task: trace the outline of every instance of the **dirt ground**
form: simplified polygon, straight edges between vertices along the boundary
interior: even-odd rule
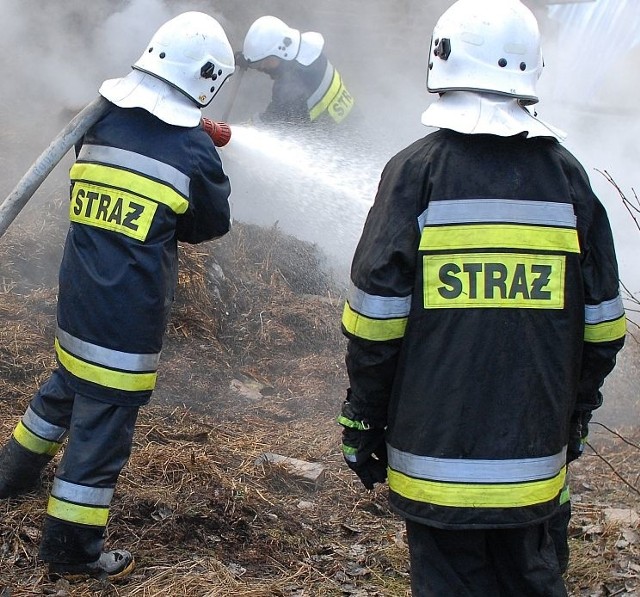
[[[277,230],[239,224],[226,238],[203,246],[182,248],[182,272],[174,314],[168,330],[157,390],[150,405],[141,410],[132,458],[124,470],[113,499],[107,546],[131,549],[138,560],[135,573],[120,583],[50,581],[36,555],[53,467],[48,467],[41,491],[23,498],[0,501],[0,596],[153,596],[408,597],[408,557],[403,524],[388,508],[384,486],[368,493],[344,465],[339,450],[340,430],[335,421],[347,384],[343,363],[345,343],[338,329],[344,289],[326,273],[314,247],[282,234]],[[637,458],[640,438],[630,429],[593,426],[590,448],[571,470],[574,515],[571,527],[572,560],[566,578],[572,596],[640,595],[640,550]],[[0,241],[0,384],[0,438],[7,438],[31,396],[54,365],[52,345],[55,317],[55,269],[44,260],[59,249],[62,238],[55,226],[34,231],[18,224]],[[265,463],[266,453],[304,460],[323,469],[313,480],[303,480],[281,466]],[[20,272],[26,260],[33,266],[29,275]]]

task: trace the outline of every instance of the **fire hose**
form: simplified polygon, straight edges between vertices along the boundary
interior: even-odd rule
[[[69,150],[100,117],[106,110],[109,104],[107,100],[99,96],[76,115],[54,139],[43,153],[36,160],[0,206],[0,237],[4,234],[8,227],[17,216],[41,184]]]
[[[75,116],[53,140],[32,165],[11,192],[0,205],[0,237],[5,233],[9,226],[25,206],[29,200],[51,172],[64,156],[83,136],[91,126],[97,122],[107,109],[110,103],[100,95]],[[221,122],[216,122],[206,118],[202,118],[201,123],[204,129],[209,135],[217,147],[222,147],[229,142],[231,135],[231,130],[228,124]]]

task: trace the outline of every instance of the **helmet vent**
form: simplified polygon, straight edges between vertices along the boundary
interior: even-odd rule
[[[526,63],[525,62],[521,62],[519,66],[521,71],[525,71],[527,67]]]
[[[434,55],[446,61],[451,53],[451,44],[450,39],[446,38],[439,39],[441,40],[436,40],[437,44],[434,50]]]
[[[165,52],[161,52],[159,55],[160,58],[163,59],[167,56],[166,55]]]
[[[506,67],[508,63],[506,59],[504,58],[500,58],[498,61],[498,65],[501,67]]]
[[[208,79],[210,78],[216,81],[218,74],[221,74],[221,70],[218,70],[218,73],[215,72],[216,68],[214,64],[210,61],[207,61],[202,67],[200,73],[201,77]]]
[[[285,37],[282,42],[282,45],[278,46],[278,50],[282,52],[283,52],[284,57],[288,56],[287,50],[292,43],[292,39],[289,37]]]

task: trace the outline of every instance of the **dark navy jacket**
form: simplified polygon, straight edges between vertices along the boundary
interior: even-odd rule
[[[107,112],[84,136],[70,174],[70,225],[59,275],[58,328],[56,336],[56,350],[59,363],[79,392],[107,402],[132,405],[147,402],[155,385],[157,365],[177,280],[177,242],[198,243],[224,235],[230,229],[230,185],[213,142],[201,127],[185,128],[167,124],[142,109],[127,109],[111,106]]]
[[[571,417],[575,410],[590,410],[600,405],[599,389],[623,344],[626,329],[613,240],[605,209],[593,193],[583,167],[554,139],[461,134],[441,129],[403,150],[387,163],[352,264],[352,286],[343,316],[343,330],[349,339],[347,357],[352,411],[374,427],[386,428],[389,461],[388,478],[392,506],[405,517],[440,528],[486,528],[530,525],[553,514],[565,481],[566,454]]]

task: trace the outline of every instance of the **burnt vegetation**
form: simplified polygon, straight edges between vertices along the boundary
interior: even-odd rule
[[[403,523],[389,511],[384,487],[367,493],[343,463],[339,450],[340,431],[335,421],[347,384],[343,363],[345,344],[339,325],[345,285],[332,277],[316,247],[271,229],[237,223],[231,233],[220,240],[198,246],[182,246],[179,288],[166,340],[157,389],[150,405],[141,409],[132,456],[119,481],[111,513],[106,545],[131,549],[138,559],[135,573],[120,583],[50,581],[36,555],[53,467],[47,468],[40,491],[22,498],[0,501],[0,593],[1,597],[37,595],[208,596],[409,596],[408,559]],[[63,200],[51,206],[46,226],[17,221],[0,242],[0,375],[1,439],[7,439],[34,392],[55,365],[52,345],[55,326],[56,265],[65,233]],[[571,529],[572,560],[566,581],[573,595],[636,595],[640,570],[640,540],[638,536],[637,447],[631,430],[624,430],[626,442],[594,425],[590,449],[571,469],[575,511]],[[312,484],[261,458],[269,452],[323,466],[323,474]],[[629,342],[632,358],[637,361],[635,343]]]

